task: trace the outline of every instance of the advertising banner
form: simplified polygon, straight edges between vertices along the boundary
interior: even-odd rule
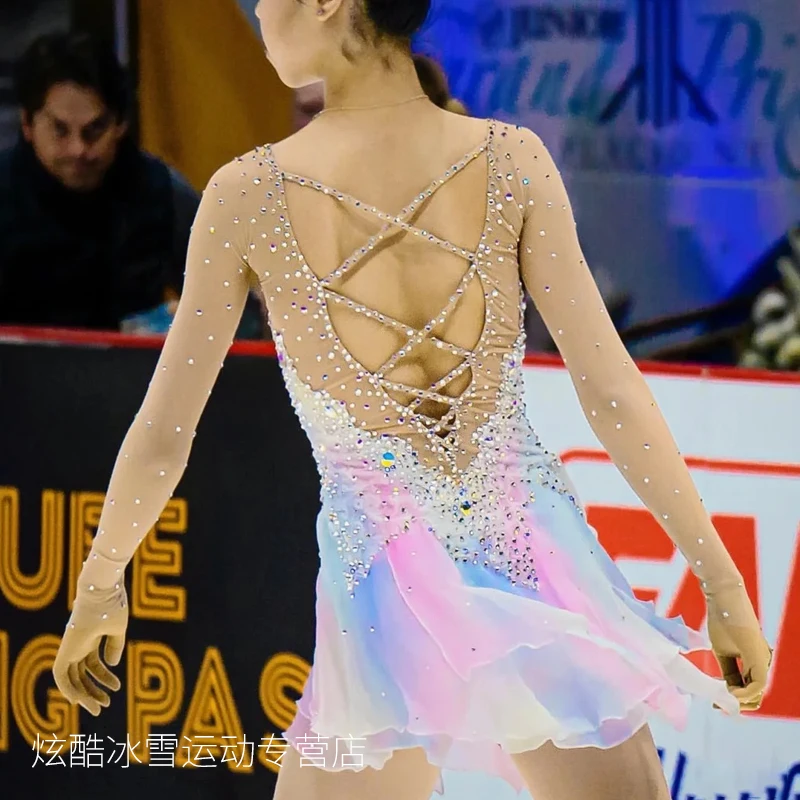
[[[279,737],[294,717],[294,703],[307,678],[313,652],[315,583],[318,560],[314,533],[319,494],[317,474],[308,444],[291,407],[274,358],[229,356],[200,424],[187,471],[156,527],[141,544],[127,572],[131,616],[125,653],[117,672],[123,686],[98,719],[68,704],[56,690],[50,669],[67,619],[77,576],[96,529],[107,483],[121,442],[142,400],[159,354],[157,348],[107,347],[96,341],[90,347],[0,344],[0,776],[3,786],[18,785],[19,793],[0,792],[2,798],[118,798],[129,800],[269,799],[286,745]],[[135,338],[115,337],[114,342],[137,343]]]
[[[50,670],[67,617],[77,575],[97,525],[104,491],[119,445],[141,401],[157,357],[157,349],[127,346],[136,340],[114,337],[115,346],[0,343],[0,776],[35,797],[150,797],[154,799],[269,798],[285,747],[279,735],[290,723],[313,656],[318,480],[309,447],[292,410],[275,361],[261,344],[240,344],[227,361],[202,420],[187,472],[157,525],[139,549],[129,570],[130,629],[120,674],[124,686],[97,720],[65,703],[54,686]],[[760,711],[737,720],[698,706],[682,733],[656,723],[654,731],[675,800],[798,800],[800,796],[800,700],[796,666],[800,660],[800,380],[740,371],[723,373],[674,368],[645,371],[718,529],[739,564],[775,655],[771,686]],[[681,615],[696,629],[705,625],[703,597],[680,555],[604,454],[584,417],[565,369],[553,359],[533,359],[526,370],[526,409],[545,445],[564,459],[592,524],[641,597],[654,600],[661,614]],[[512,800],[516,795],[508,786],[479,774],[445,774],[445,800]],[[716,667],[711,654],[697,654],[696,661],[714,675]]]
[[[634,299],[632,314],[636,321],[713,302],[727,292],[800,215],[800,4],[779,0],[491,0],[435,0],[432,22],[417,44],[419,49],[440,59],[448,71],[452,93],[466,103],[473,115],[493,117],[534,129],[548,145],[567,181],[589,263],[607,273],[620,291],[628,291]]]
[[[687,729],[681,732],[657,722],[652,726],[674,800],[798,800],[800,796],[800,695],[796,666],[800,660],[800,427],[796,415],[800,404],[800,380],[733,370],[727,372],[655,368],[646,371],[647,380],[672,430],[717,528],[742,572],[767,637],[775,651],[770,687],[760,711],[732,719],[711,708],[695,706]],[[701,590],[680,554],[602,450],[585,419],[566,370],[554,361],[536,361],[526,370],[526,404],[529,418],[547,447],[562,457],[601,542],[615,559],[641,598],[654,601],[660,614],[682,616],[689,625],[701,630],[705,623],[705,606]],[[448,800],[510,800],[518,796],[502,783],[454,776],[447,782]],[[693,654],[692,659],[710,674],[720,675],[712,653]]]

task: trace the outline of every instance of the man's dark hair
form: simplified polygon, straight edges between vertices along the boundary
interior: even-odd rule
[[[44,106],[48,93],[53,86],[60,83],[73,83],[81,87],[95,91],[119,122],[126,118],[129,110],[129,89],[127,75],[111,48],[84,33],[53,33],[37,38],[29,47],[16,65],[14,76],[15,99],[27,115],[32,116]]]

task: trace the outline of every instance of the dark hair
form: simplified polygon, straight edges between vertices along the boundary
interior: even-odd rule
[[[28,115],[33,115],[44,106],[48,93],[55,84],[69,82],[95,91],[119,121],[127,117],[129,106],[129,90],[127,77],[113,50],[86,34],[53,33],[37,38],[29,47],[17,63],[14,74],[14,89],[17,102]]]
[[[402,39],[410,39],[420,30],[426,21],[430,12],[431,0],[365,0],[366,12],[379,34]]]
[[[444,108],[450,98],[449,86],[445,73],[438,63],[430,57],[420,54],[413,54],[413,61],[418,78],[424,92],[435,105]]]

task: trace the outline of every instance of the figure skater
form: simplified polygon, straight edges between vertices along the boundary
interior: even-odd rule
[[[147,393],[119,452],[100,520],[53,669],[63,696],[97,715],[121,683],[108,669],[121,659],[128,617],[124,569],[176,488],[189,456],[193,435],[239,321],[251,278],[260,282],[288,392],[313,448],[321,479],[316,643],[312,670],[292,726],[274,797],[279,800],[427,800],[440,787],[440,769],[469,769],[500,776],[537,799],[669,800],[669,793],[648,724],[656,715],[680,727],[693,696],[733,714],[759,706],[772,657],[735,564],[721,542],[648,386],[618,337],[582,255],[565,186],[545,145],[530,129],[446,112],[426,98],[415,72],[408,42],[429,15],[429,0],[261,0],[258,14],[268,57],[288,87],[325,81],[325,108],[308,126],[277,145],[259,147],[218,170],[206,189],[192,234],[184,293]],[[588,421],[622,475],[683,553],[707,596],[709,638],[726,680],[707,677],[681,654],[706,647],[706,638],[640,601],[597,540],[559,460],[545,450],[525,414],[523,380],[525,288],[561,351]],[[333,747],[324,765],[300,768],[303,737],[356,741],[361,759],[334,759]]]

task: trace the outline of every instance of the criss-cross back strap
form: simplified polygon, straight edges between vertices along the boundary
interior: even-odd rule
[[[442,392],[446,386],[473,366],[475,358],[474,352],[437,337],[432,331],[448,319],[477,273],[477,253],[449,242],[409,221],[433,196],[440,188],[491,147],[494,127],[490,127],[487,139],[414,196],[413,200],[397,214],[390,214],[349,194],[307,177],[280,170],[268,145],[266,154],[271,165],[283,180],[310,188],[380,219],[383,223],[381,230],[356,249],[334,270],[325,277],[315,279],[327,299],[403,333],[408,339],[372,375],[386,390],[404,393],[414,398],[404,407],[430,430],[439,436],[440,445],[450,450],[456,446],[454,423],[462,397],[453,397]],[[377,245],[401,233],[407,232],[422,238],[434,245],[464,258],[469,264],[455,291],[439,314],[419,329],[400,321],[385,313],[360,303],[332,288],[332,284],[343,277],[372,252]],[[389,379],[387,375],[405,356],[426,340],[462,359],[458,365],[426,389]],[[442,417],[430,417],[419,409],[426,400],[449,407]]]
[[[388,359],[384,363],[375,373],[379,377],[383,377],[386,372],[390,370],[409,352],[428,338],[435,327],[444,324],[462,297],[467,286],[477,273],[477,263],[473,260],[459,283],[455,293],[451,296],[447,303],[437,317],[430,321],[412,337],[409,337],[408,341]],[[474,355],[470,350],[470,358]]]
[[[474,260],[476,256],[474,252],[460,247],[438,237],[434,234],[410,223],[408,219],[444,185],[487,150],[489,143],[488,139],[435,179],[424,189],[415,195],[412,201],[397,214],[390,214],[349,194],[304,176],[280,170],[282,178],[301,186],[306,186],[333,198],[379,218],[384,224],[381,230],[353,252],[340,266],[320,281],[323,286],[328,286],[345,275],[348,271],[370,253],[379,242],[402,231],[420,236],[450,252],[460,255],[466,259]]]
[[[357,313],[376,320],[385,325],[401,332],[408,337],[410,342],[418,334],[419,330],[384,313],[358,303],[349,297],[331,289],[321,287],[326,297],[337,304],[346,306]],[[428,337],[439,347],[447,350],[458,357],[467,358],[473,355],[471,351],[437,337],[432,334]]]

